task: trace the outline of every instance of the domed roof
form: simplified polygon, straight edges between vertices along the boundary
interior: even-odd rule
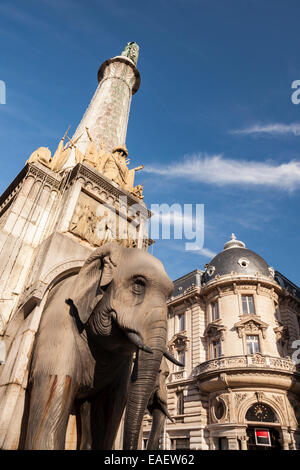
[[[243,274],[247,276],[255,275],[258,274],[273,278],[274,270],[270,268],[264,259],[256,253],[246,248],[244,243],[236,239],[235,235],[232,233],[231,240],[225,243],[223,251],[216,255],[206,267],[206,270],[202,277],[202,282],[206,283],[214,279],[217,275],[221,276],[233,273],[238,275]]]

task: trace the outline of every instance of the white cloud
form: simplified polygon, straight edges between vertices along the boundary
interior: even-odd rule
[[[292,190],[300,188],[300,161],[292,161],[278,165],[268,162],[262,162],[230,159],[226,159],[221,155],[209,155],[200,153],[195,155],[187,156],[182,162],[178,162],[171,165],[161,166],[146,166],[143,171],[172,178],[180,178],[195,182],[202,182],[221,186],[228,185],[250,185],[280,188],[284,190]]]
[[[216,253],[211,250],[207,248],[203,248],[199,250],[198,253],[201,256],[205,256],[203,257],[209,258],[211,259],[215,257],[217,253]]]
[[[272,124],[262,125],[258,124],[242,129],[238,129],[230,131],[231,134],[248,135],[267,134],[275,136],[280,135],[280,136],[284,135],[291,134],[295,136],[300,136],[300,123],[285,124],[277,123],[270,123]]]

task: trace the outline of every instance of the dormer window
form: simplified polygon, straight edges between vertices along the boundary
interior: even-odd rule
[[[244,315],[255,314],[254,304],[254,300],[253,295],[242,295],[242,303],[243,313]]]

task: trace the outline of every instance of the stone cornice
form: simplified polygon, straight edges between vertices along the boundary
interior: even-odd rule
[[[186,302],[184,301],[189,301],[190,305],[191,304],[199,298],[201,292],[201,288],[198,286],[192,286],[194,287],[187,288],[183,293],[178,295],[175,297],[170,297],[167,302],[168,307],[173,307],[177,305],[178,304]]]
[[[45,185],[49,185],[49,187],[54,189],[59,190],[62,179],[62,177],[56,173],[53,172],[45,166],[37,162],[26,164],[25,166],[16,177],[0,197],[0,217],[3,212],[11,202],[12,200],[19,191],[23,183],[26,178],[32,177],[37,180],[43,181]]]
[[[99,67],[97,78],[98,76],[98,82],[103,81],[105,80],[104,75],[105,70],[111,63],[116,62],[121,62],[129,66],[132,70],[133,74],[135,78],[135,82],[131,85],[133,86],[131,88],[128,83],[124,80],[127,85],[132,93],[133,96],[138,90],[140,85],[140,81],[141,81],[139,72],[136,66],[135,65],[128,57],[124,56],[117,56],[115,57],[107,60]],[[116,76],[114,77],[120,79],[120,77]],[[113,76],[109,76],[109,78],[113,78]]]
[[[236,293],[240,286],[246,283],[255,286],[256,288],[260,288],[265,287],[276,292],[278,294],[282,294],[283,291],[281,287],[270,275],[270,278],[261,275],[257,276],[233,275],[227,275],[218,278],[214,278],[213,280],[202,286],[201,290],[201,294],[206,296],[215,289],[219,290],[225,286],[232,285],[232,290]]]
[[[85,186],[89,183],[92,182],[94,186],[90,189],[95,192],[100,192],[103,190],[109,193],[109,195],[113,196],[115,200],[119,200],[120,197],[125,196],[127,199],[128,206],[136,205],[141,214],[146,218],[150,218],[152,215],[151,211],[148,210],[144,204],[141,204],[140,200],[134,196],[130,193],[120,188],[115,185],[107,178],[101,174],[96,170],[86,163],[78,163],[71,171],[69,179],[69,184],[72,184],[76,179],[82,178],[84,181],[83,185]]]

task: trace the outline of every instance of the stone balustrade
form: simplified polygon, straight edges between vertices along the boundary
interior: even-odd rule
[[[296,365],[291,359],[287,358],[275,357],[264,355],[258,353],[253,355],[246,355],[222,357],[204,362],[195,368],[192,373],[192,377],[194,377],[211,372],[236,369],[264,369],[288,372],[292,373],[296,371]]]

